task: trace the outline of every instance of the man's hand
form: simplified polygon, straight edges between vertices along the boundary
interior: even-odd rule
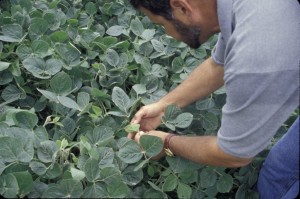
[[[164,144],[165,139],[169,134],[170,133],[166,133],[161,131],[153,131],[145,132],[141,131],[137,133],[136,133],[134,137],[134,140],[138,143],[140,143],[140,140],[141,136],[146,135],[156,136],[162,139],[162,140]],[[164,148],[158,155],[150,159],[155,160],[157,160],[165,156],[166,156],[166,154],[164,150]]]
[[[156,129],[161,123],[161,119],[164,113],[165,106],[161,103],[159,102],[144,106],[136,113],[131,121],[131,124],[140,124],[140,130],[143,131],[148,131]],[[133,133],[129,133],[131,134],[128,134],[128,138],[132,139],[134,138],[134,134]]]

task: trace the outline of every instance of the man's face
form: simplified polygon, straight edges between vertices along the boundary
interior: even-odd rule
[[[190,26],[183,23],[174,17],[173,18],[172,20],[168,20],[161,16],[157,15],[155,15],[146,9],[142,8],[141,7],[142,12],[155,24],[156,24],[160,25],[164,27],[167,34],[171,36],[177,40],[182,41],[188,45],[192,48],[196,49],[196,48],[200,47],[201,43],[199,37],[200,39],[200,34],[201,32],[199,27],[195,26]]]
[[[173,18],[171,22],[175,27],[176,30],[180,36],[182,41],[188,45],[192,48],[196,49],[200,47],[201,45],[201,43],[199,39],[200,37],[201,32],[199,27],[194,26],[190,26],[186,25],[180,21],[175,18]]]

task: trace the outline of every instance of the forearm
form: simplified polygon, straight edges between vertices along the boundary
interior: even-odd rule
[[[210,58],[205,61],[192,72],[187,79],[183,81],[180,85],[168,94],[161,99],[160,102],[166,105],[175,104],[181,108],[202,98],[207,96],[222,86],[224,83],[223,76],[224,78],[224,70],[223,66],[218,65]]]
[[[186,136],[175,136],[171,138],[169,145],[171,151],[176,155],[193,161],[197,163],[215,166],[228,167],[239,167],[247,165],[251,162],[251,158],[240,158],[234,157],[222,151],[219,147],[217,143],[217,136],[192,136],[194,137]]]

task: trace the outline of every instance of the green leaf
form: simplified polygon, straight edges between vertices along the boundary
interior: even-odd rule
[[[36,161],[31,161],[29,164],[29,166],[33,172],[40,176],[46,173],[47,169],[47,168],[43,163]]]
[[[217,176],[214,170],[210,168],[205,168],[201,171],[200,176],[200,184],[202,188],[207,188],[212,186],[216,184],[217,180]]]
[[[189,185],[179,182],[178,185],[177,190],[178,198],[182,198],[189,199],[191,197],[192,191],[191,187]]]
[[[140,36],[143,34],[144,30],[143,24],[141,22],[138,18],[136,18],[132,20],[130,25],[130,29],[135,35]]]
[[[131,140],[132,141],[129,141],[121,148],[117,154],[120,159],[126,163],[130,164],[138,162],[142,157],[144,155],[142,155],[140,147],[135,141]]]
[[[178,184],[178,180],[179,180],[177,176],[173,175],[169,175],[165,180],[165,181],[162,188],[164,192],[167,192],[172,191],[176,188]]]
[[[19,127],[23,128],[27,128],[28,129],[33,130],[36,125],[37,125],[38,121],[38,117],[34,113],[27,111],[21,111],[17,113],[16,113],[15,117],[17,122],[19,126]]]
[[[201,121],[201,123],[204,129],[209,130],[216,130],[218,127],[218,120],[217,116],[216,116],[212,113],[209,112],[205,114]]]
[[[21,44],[16,50],[17,55],[19,56],[21,60],[23,60],[29,57],[33,54],[33,52],[31,48],[26,46],[27,45]]]
[[[18,139],[11,137],[0,137],[0,157],[2,161],[7,162],[12,162],[17,161],[20,159],[20,155],[23,153],[22,144],[19,139]]]
[[[152,157],[156,156],[157,155],[162,151],[163,147],[163,141],[159,137],[148,135],[142,135],[140,139],[140,143],[145,152],[147,156]]]
[[[49,26],[48,22],[45,19],[41,18],[33,18],[31,21],[31,23],[28,30],[30,38],[33,40],[36,40],[42,37],[47,30],[48,30]]]
[[[78,49],[73,46],[65,44],[57,44],[55,47],[55,49],[63,60],[64,60],[67,66],[71,68],[80,64],[80,57],[81,53]]]
[[[91,158],[85,163],[84,168],[84,170],[86,177],[89,182],[93,182],[97,180],[100,176],[100,169],[98,165],[98,161],[94,159],[91,159]]]
[[[164,45],[162,44],[163,43],[155,39],[152,39],[151,42],[155,50],[160,53],[164,52]]]
[[[92,15],[96,14],[97,10],[97,9],[94,3],[90,2],[89,2],[85,5],[85,9],[87,13],[87,14]]]
[[[13,174],[9,174],[7,175],[2,175],[0,179],[0,195],[6,198],[16,198],[17,194],[19,190],[18,184],[17,180]]]
[[[79,106],[75,101],[68,97],[62,96],[57,96],[57,98],[59,102],[60,103],[64,106],[69,108],[81,111],[80,107]]]
[[[140,125],[141,124],[131,124],[127,125],[124,129],[127,133],[135,133],[139,131]]]
[[[97,148],[97,150],[99,154],[99,159],[98,164],[100,168],[103,168],[113,165],[114,157],[115,154],[112,148],[106,147],[99,147],[101,148]]]
[[[21,94],[22,94],[18,88],[14,85],[13,84],[9,84],[6,88],[4,88],[1,94],[1,96],[5,101],[9,101],[13,99],[16,99],[21,98]]]
[[[56,94],[60,95],[64,95],[69,93],[72,89],[72,81],[70,77],[67,73],[63,72],[59,72],[52,78],[50,82],[50,86]]]
[[[129,190],[127,186],[127,185],[120,181],[119,182],[113,183],[108,184],[107,187],[107,191],[110,198],[124,198],[127,194]]]
[[[217,190],[221,193],[225,193],[229,192],[232,188],[233,184],[233,180],[232,176],[228,174],[225,174],[221,176],[217,182]]]
[[[37,89],[41,94],[42,92],[42,95],[51,101],[53,101],[58,102],[57,97],[58,96],[54,93],[46,90],[38,89]]]
[[[21,196],[25,196],[32,191],[33,184],[33,180],[32,175],[27,171],[23,171],[25,172],[17,172],[13,173],[17,181],[19,189],[18,194]]]
[[[37,155],[39,159],[40,160],[45,163],[48,163],[53,162],[57,151],[58,151],[58,148],[55,142],[49,140],[47,141],[41,142],[40,145],[37,150]]]
[[[50,39],[54,42],[61,43],[63,43],[69,39],[69,38],[68,34],[64,31],[57,31],[55,32],[50,35]]]
[[[124,27],[119,25],[117,25],[109,27],[107,31],[106,30],[106,34],[110,35],[111,36],[120,36],[123,32]]]
[[[105,126],[99,126],[101,127],[96,127],[91,131],[89,132],[85,135],[88,140],[91,144],[93,144],[98,147],[102,147],[107,145],[114,137],[113,138],[114,133],[112,129],[112,128]]]
[[[199,110],[207,110],[212,108],[215,107],[215,103],[213,99],[211,98],[207,98],[207,99],[199,101],[196,102],[196,109]]]
[[[106,52],[105,56],[106,60],[110,65],[115,67],[116,66],[118,65],[120,58],[117,52],[116,51],[112,49],[108,49]]]
[[[4,62],[0,61],[0,71],[6,70],[11,64],[12,63]]]
[[[186,160],[180,157],[176,156],[174,157],[166,157],[167,161],[169,164],[171,169],[176,173],[181,173],[185,171],[188,166],[188,160]]]
[[[106,192],[106,188],[103,184],[97,183],[93,183],[93,184],[85,188],[83,193],[83,197],[86,198],[106,198],[108,197]]]
[[[112,100],[119,109],[126,113],[128,113],[128,111],[131,105],[130,103],[130,99],[128,95],[120,88],[118,87],[114,87],[112,93]]]
[[[193,119],[193,115],[190,113],[183,113],[179,115],[178,115],[175,120],[174,123],[176,127],[181,128],[187,128],[192,123]]]
[[[60,181],[60,183],[50,187],[45,192],[42,196],[42,198],[80,198],[82,194],[83,190],[83,186],[82,186],[81,182],[71,179],[68,179]]]
[[[11,42],[21,42],[22,40],[23,34],[22,27],[18,24],[7,24],[2,26],[2,34],[4,35],[0,35],[0,41]]]
[[[108,186],[108,184],[112,184],[120,182],[122,180],[121,178],[121,174],[120,170],[115,167],[107,167],[102,169],[101,169],[100,173],[100,177],[101,181],[105,182]]]
[[[33,41],[31,46],[33,53],[42,57],[44,57],[44,55],[48,52],[49,48],[49,44],[47,42],[40,40],[37,40]]]
[[[141,182],[143,178],[143,173],[142,169],[135,170],[135,166],[130,166],[126,168],[122,173],[122,178],[125,183],[130,186],[134,186]]]
[[[88,93],[84,92],[79,92],[77,98],[77,104],[79,105],[80,109],[83,109],[89,104],[90,100],[90,95]]]

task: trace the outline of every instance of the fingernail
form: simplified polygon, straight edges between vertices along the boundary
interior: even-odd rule
[[[136,124],[139,122],[136,120],[135,120],[131,123]]]
[[[139,134],[142,135],[145,133],[143,131],[139,131]]]

